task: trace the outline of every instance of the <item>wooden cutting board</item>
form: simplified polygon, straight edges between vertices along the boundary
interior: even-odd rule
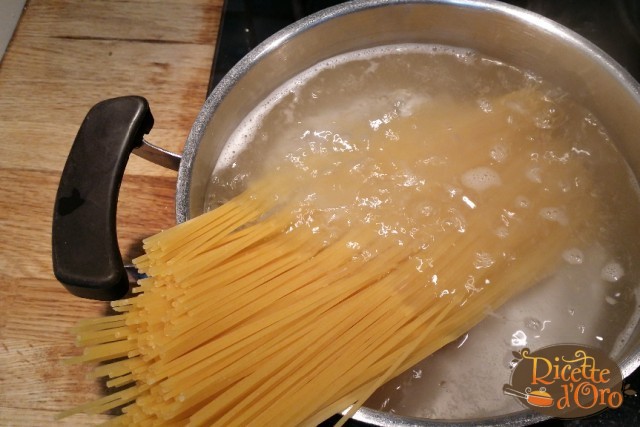
[[[223,0],[111,0],[30,0],[0,67],[0,426],[50,426],[57,412],[97,396],[102,392],[99,382],[86,378],[87,370],[83,367],[63,365],[61,359],[77,353],[69,328],[79,319],[104,314],[107,303],[84,300],[72,296],[54,279],[51,264],[51,223],[53,204],[61,171],[78,127],[90,107],[99,101],[110,97],[133,94],[144,96],[149,100],[156,124],[148,139],[157,145],[179,153],[205,96]],[[174,190],[177,174],[132,156],[127,168],[119,199],[118,228],[121,252],[128,261],[141,252],[140,240],[174,224]],[[78,426],[96,424],[106,416],[74,416],[57,424]]]

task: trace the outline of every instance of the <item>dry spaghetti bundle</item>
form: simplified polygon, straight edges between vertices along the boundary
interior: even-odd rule
[[[118,425],[313,425],[351,406],[351,415],[377,387],[464,333],[500,304],[551,272],[592,211],[589,195],[570,183],[587,180],[579,156],[571,154],[570,143],[539,125],[539,119],[554,103],[531,88],[495,99],[491,110],[456,106],[444,99],[417,107],[412,115],[391,114],[384,124],[355,124],[350,137],[327,138],[288,155],[276,172],[255,179],[244,192],[216,209],[145,240],[145,255],[134,262],[149,277],[140,281],[135,297],[112,303],[119,315],[84,321],[77,328],[79,343],[86,348],[75,362],[105,362],[95,369],[96,377],[109,377],[107,385],[121,388],[114,393],[65,413],[99,413],[121,406],[123,414],[108,423]],[[558,156],[545,158],[533,155],[550,146]]]

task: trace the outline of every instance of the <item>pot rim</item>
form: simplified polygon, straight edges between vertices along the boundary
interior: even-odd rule
[[[293,38],[329,20],[361,11],[381,7],[417,4],[432,4],[485,10],[507,16],[514,20],[551,34],[593,59],[594,63],[609,72],[618,83],[640,103],[640,85],[627,71],[605,52],[588,40],[575,32],[552,20],[533,12],[495,0],[353,0],[323,10],[308,16],[288,26],[269,37],[243,57],[221,80],[207,98],[194,122],[185,144],[178,173],[176,192],[176,220],[178,224],[190,220],[190,187],[194,161],[207,126],[216,110],[236,84],[260,59],[274,51]],[[406,427],[415,426],[521,426],[543,421],[550,417],[528,410],[502,415],[476,419],[444,420],[407,417],[362,407],[354,414],[353,419],[377,425],[389,425]],[[619,364],[624,378],[640,367],[640,350],[634,355]]]

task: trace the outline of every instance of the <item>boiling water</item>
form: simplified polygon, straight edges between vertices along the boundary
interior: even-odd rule
[[[520,155],[527,155],[518,185],[550,191],[585,194],[598,208],[588,219],[589,230],[572,238],[558,256],[556,272],[487,316],[483,322],[421,363],[389,382],[371,397],[366,406],[409,416],[446,419],[482,417],[521,410],[515,399],[502,395],[502,385],[509,382],[512,351],[527,347],[534,350],[550,344],[579,343],[604,348],[615,358],[638,323],[640,304],[639,279],[640,231],[637,225],[640,209],[637,185],[597,118],[572,102],[569,95],[532,74],[471,52],[439,46],[397,45],[356,52],[328,60],[293,79],[266,99],[236,130],[219,159],[210,182],[208,206],[212,209],[242,191],[252,179],[289,168],[301,173],[295,177],[299,182],[322,175],[324,169],[313,170],[309,158],[327,152],[344,153],[345,159],[325,166],[335,174],[341,167],[348,172],[325,194],[305,194],[326,204],[345,205],[342,195],[360,180],[391,174],[409,193],[398,193],[398,197],[359,197],[357,203],[367,215],[385,208],[399,211],[396,225],[404,219],[406,202],[425,216],[446,211],[448,217],[438,224],[464,234],[469,217],[461,209],[475,210],[487,193],[505,194],[511,178],[507,165]],[[501,98],[510,113],[505,116],[509,125],[518,126],[518,117],[527,116],[527,102],[509,102],[509,94],[525,90],[545,94],[531,121],[535,126],[531,133],[516,132],[519,145],[498,134],[488,146],[477,144],[481,152],[467,150],[475,141],[457,141],[454,123],[448,128],[450,106],[459,106],[460,111],[494,113]],[[416,192],[428,187],[429,176],[406,172],[410,167],[397,165],[420,163],[453,177],[439,205],[421,205]],[[508,238],[511,216],[534,207],[529,193],[515,196],[511,205],[502,209],[502,224],[487,223],[498,238]],[[571,226],[571,216],[560,206],[536,207],[538,217],[564,227]],[[437,131],[426,123],[433,118],[439,123],[437,132],[448,134],[449,144],[443,149],[431,147],[429,137]],[[360,161],[359,152],[378,159],[393,154],[397,160],[389,170]],[[496,260],[488,253],[478,251],[473,263],[476,270],[490,269]],[[580,174],[563,174],[563,165],[580,158]],[[355,221],[355,209],[343,211],[343,222]],[[549,184],[550,169],[557,168],[559,179]],[[456,165],[473,163],[480,158],[477,166],[456,170]],[[380,228],[378,234],[393,233],[394,228]],[[410,135],[411,145],[398,145]],[[284,190],[273,197],[289,197]],[[335,221],[335,210],[331,210],[331,221]]]

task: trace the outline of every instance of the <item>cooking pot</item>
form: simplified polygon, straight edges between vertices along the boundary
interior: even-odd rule
[[[530,12],[498,2],[485,0],[363,0],[338,5],[308,17],[273,35],[242,59],[222,80],[205,102],[188,137],[181,157],[153,146],[142,139],[154,123],[148,105],[143,98],[129,97],[107,100],[95,106],[87,115],[72,148],[62,176],[56,202],[52,234],[54,271],[70,292],[81,297],[106,300],[117,299],[128,291],[129,285],[116,240],[115,217],[118,190],[129,153],[133,151],[155,162],[178,170],[176,197],[176,219],[179,224],[204,212],[208,180],[226,141],[244,117],[269,94],[289,79],[322,60],[347,52],[387,44],[410,43],[440,44],[471,49],[522,69],[530,70],[564,88],[598,117],[627,161],[634,175],[640,178],[640,87],[629,74],[598,48],[578,35],[554,22]],[[441,421],[410,418],[363,408],[354,417],[374,424],[404,426],[441,424]],[[487,419],[451,421],[451,425],[523,425],[543,419],[541,415],[525,411]],[[625,377],[640,365],[640,330],[636,328],[618,361]]]
[[[506,387],[504,387],[503,392],[504,394],[520,398],[526,400],[530,404],[534,406],[541,407],[548,407],[553,405],[554,401],[552,397],[547,393],[543,390],[533,391],[529,387],[523,392]]]

